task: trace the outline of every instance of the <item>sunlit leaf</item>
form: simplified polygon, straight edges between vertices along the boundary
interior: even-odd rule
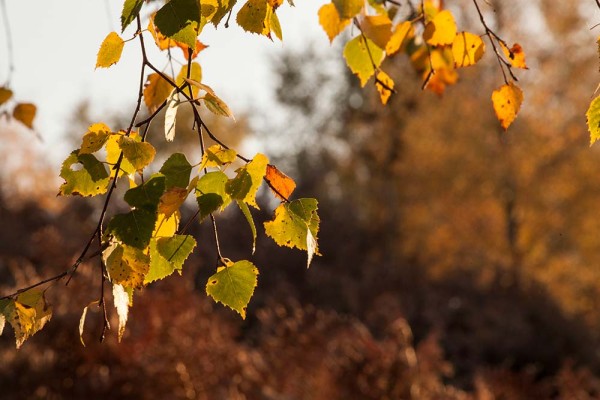
[[[150,143],[146,142],[141,142],[129,137],[123,136],[119,140],[119,146],[123,153],[123,155],[137,171],[140,171],[152,162],[156,153],[156,151]]]
[[[518,68],[524,69],[528,69],[525,60],[525,54],[521,46],[517,43],[513,44],[513,45],[510,49],[500,40],[500,45],[506,57],[513,67]]]
[[[143,286],[144,281],[144,277],[148,271],[149,267],[149,256],[140,249],[126,245],[117,244],[113,244],[103,252],[103,258],[106,265],[106,270],[113,284],[119,284],[128,287],[137,288]]]
[[[129,24],[134,20],[139,13],[143,4],[144,0],[125,0],[121,16],[121,23],[122,31],[124,31]]]
[[[3,317],[2,320],[8,321],[12,327],[15,333],[16,345],[17,349],[21,347],[25,341],[31,337],[45,326],[52,316],[52,307],[47,304],[42,290],[34,288],[26,291],[18,295],[16,299],[8,299],[0,300],[0,313]],[[4,322],[0,321],[3,329]]]
[[[405,47],[408,40],[414,36],[414,28],[411,22],[405,21],[396,26],[392,35],[385,48],[386,54],[391,55],[397,52]]]
[[[510,126],[515,119],[520,109],[523,99],[523,92],[518,86],[511,82],[502,86],[494,91],[492,95],[492,100],[495,113],[502,126],[505,130]]]
[[[229,195],[236,200],[240,200],[256,208],[258,208],[256,201],[256,194],[266,174],[266,169],[268,162],[268,158],[264,155],[259,153],[245,166],[239,169],[238,169],[236,177],[229,181],[226,186],[226,190]]]
[[[243,214],[247,221],[250,227],[253,239],[252,252],[252,254],[254,254],[256,247],[257,232],[255,224],[249,208],[247,204],[239,200],[235,202],[238,204],[238,205]]]
[[[236,21],[240,27],[242,27],[245,31],[259,34],[267,36],[270,32],[271,14],[274,12],[267,0],[248,0],[237,13]]]
[[[210,22],[214,24],[215,28],[219,24],[223,17],[229,14],[232,9],[237,2],[237,0],[218,0],[219,5],[217,10],[210,19]]]
[[[235,160],[237,156],[237,152],[232,149],[224,149],[220,144],[216,144],[206,149],[203,155],[200,167],[200,171],[205,168],[218,167],[231,163]]]
[[[377,46],[371,41],[359,35],[347,43],[343,53],[347,64],[350,69],[360,80],[361,86],[364,87],[367,82],[375,72],[375,68],[380,66],[384,56],[382,49]]]
[[[199,219],[202,220],[212,213],[220,209],[221,210],[228,206],[231,201],[231,197],[226,190],[226,185],[230,179],[221,171],[216,171],[214,172],[210,172],[204,175],[198,180],[196,188],[197,201],[199,208]]]
[[[203,98],[204,103],[209,111],[216,115],[235,118],[226,103],[214,94],[209,92],[207,92]]]
[[[170,95],[168,99],[167,108],[165,114],[164,124],[165,128],[165,137],[167,141],[173,141],[175,136],[176,120],[176,116],[179,104],[180,104],[177,91],[173,90]]]
[[[117,134],[110,135],[105,145],[106,147],[106,161],[111,167],[110,175],[113,179],[117,172],[112,167],[116,165],[122,153],[119,143],[121,138],[126,134],[122,131]],[[117,176],[130,175],[134,173],[137,169],[125,158],[123,158]],[[133,131],[129,137],[137,141],[141,141],[141,138]]]
[[[375,81],[376,88],[379,93],[382,104],[387,104],[389,98],[393,92],[394,86],[394,82],[391,77],[384,72],[383,71],[379,71],[376,76],[376,83]]]
[[[473,65],[481,59],[485,51],[485,45],[482,39],[477,35],[467,32],[462,32],[457,34],[452,45],[452,52],[454,59],[455,67],[465,67]]]
[[[118,332],[118,341],[120,342],[123,336],[128,317],[128,312],[130,305],[130,298],[128,293],[122,285],[118,284],[113,284],[113,299],[115,307],[116,308],[119,321]]]
[[[428,22],[423,33],[423,37],[428,44],[434,46],[448,45],[452,44],[457,33],[457,29],[454,17],[451,12],[447,10],[443,10],[436,15],[432,20]]]
[[[12,98],[13,94],[12,90],[6,87],[0,87],[0,105],[4,104],[6,102],[11,98]]]
[[[191,67],[190,74],[190,78],[200,83],[202,79],[202,69],[200,65],[196,62],[192,62]],[[177,86],[181,87],[187,81],[184,79],[188,78],[188,65],[184,64],[181,69],[176,79]],[[192,97],[195,98],[198,96],[198,88],[192,85],[191,87],[192,91]]]
[[[338,12],[341,19],[350,19],[356,16],[360,12],[364,5],[364,0],[333,0],[332,2],[335,6]]]
[[[83,338],[84,328],[86,318],[88,309],[90,306],[98,304],[98,300],[90,302],[87,306],[84,307],[84,308],[81,315],[79,325],[79,332],[80,340],[83,346],[85,347],[85,343]]]
[[[153,73],[148,76],[143,93],[144,97],[144,101],[150,112],[153,113],[169,96],[173,90],[172,85],[166,80],[156,73]]]
[[[270,188],[276,196],[283,200],[288,200],[289,196],[292,194],[295,189],[296,185],[295,181],[276,168],[274,165],[268,164],[266,171],[266,179],[272,187]]]
[[[165,190],[165,177],[160,174],[155,174],[148,180],[141,185],[128,190],[124,196],[124,200],[132,207],[138,209],[143,209],[154,212],[157,210],[160,199]]]
[[[316,242],[318,234],[320,221],[317,211],[317,200],[305,198],[282,204],[275,210],[274,220],[265,222],[265,233],[275,241],[279,246],[295,247],[301,250],[305,250],[309,252],[309,263],[312,258],[312,254],[318,254],[318,246]],[[310,235],[307,233],[310,229]]]
[[[101,149],[105,144],[108,140],[111,134],[111,130],[106,124],[102,123],[96,123],[91,125],[90,125],[87,131],[82,138],[82,143],[78,154],[90,154],[95,152]]]
[[[35,105],[30,103],[18,103],[13,110],[13,118],[14,118],[24,124],[27,128],[33,129],[33,121],[35,117],[37,109]]]
[[[95,196],[106,192],[109,181],[109,175],[104,165],[91,154],[80,154],[76,151],[73,151],[62,164],[60,175],[65,181],[60,187],[59,191],[59,195]]]
[[[158,211],[163,214],[169,217],[178,210],[185,201],[189,193],[186,188],[173,187],[164,192],[160,199],[158,207]]]
[[[591,102],[589,107],[586,113],[588,129],[590,133],[590,145],[595,143],[600,137],[600,95]]]
[[[278,17],[276,13],[272,12],[270,16],[270,29],[281,42],[283,38],[283,37],[281,25]]]
[[[123,40],[116,32],[110,32],[106,37],[102,43],[97,56],[96,68],[100,67],[103,68],[107,68],[114,64],[116,64],[120,59],[125,42]]]
[[[169,189],[173,187],[186,188],[190,180],[190,176],[192,169],[192,167],[183,153],[174,153],[167,159],[159,171],[166,177],[166,188]]]
[[[236,311],[245,319],[247,306],[252,296],[257,283],[258,270],[251,262],[243,260],[235,263],[231,263],[224,267],[220,267],[215,274],[210,277],[207,282],[206,291],[215,301],[220,302]]]
[[[192,236],[186,235],[176,235],[172,237],[153,239],[150,244],[150,268],[148,273],[145,278],[145,284],[165,278],[177,270],[180,274],[185,261],[192,252],[196,245],[196,241]]]
[[[171,237],[175,234],[178,228],[180,219],[180,213],[175,211],[170,217],[166,217],[164,214],[160,213],[157,216],[154,230],[152,234],[152,238]]]
[[[171,0],[164,5],[155,15],[154,22],[157,29],[164,35],[176,41],[181,42],[194,49],[196,44],[196,39],[199,33],[200,23],[200,13],[199,2],[195,0]]]
[[[341,19],[338,11],[336,7],[333,3],[327,3],[320,8],[318,12],[319,22],[331,42],[351,23],[351,19]]]
[[[365,16],[362,21],[361,28],[365,36],[381,49],[385,49],[392,35],[392,21],[385,15],[375,15],[371,16]]]

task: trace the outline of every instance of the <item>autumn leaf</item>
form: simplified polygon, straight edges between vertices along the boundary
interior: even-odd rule
[[[171,93],[168,98],[164,121],[165,137],[167,141],[173,141],[175,136],[176,120],[176,116],[179,104],[180,104],[177,91],[174,89]]]
[[[408,40],[414,36],[414,28],[411,22],[405,21],[396,26],[385,48],[386,53],[388,56],[394,54],[405,47]]]
[[[152,240],[149,247],[150,255],[150,265],[149,270],[145,277],[145,284],[162,279],[177,271],[181,273],[185,260],[189,257],[196,245],[196,241],[192,236],[186,235],[173,235],[175,236],[156,239]]]
[[[276,196],[282,200],[286,200],[287,201],[295,189],[296,188],[296,184],[294,180],[282,172],[273,165],[269,164],[267,166],[265,179],[269,182],[271,189]]]
[[[385,49],[392,35],[392,22],[387,15],[376,15],[372,16],[365,16],[362,21],[361,28],[365,36],[381,49]]]
[[[259,208],[256,202],[256,193],[261,184],[266,172],[268,162],[268,158],[264,155],[259,153],[245,166],[239,169],[236,177],[229,181],[226,186],[226,191],[233,199],[240,200],[258,209]]]
[[[319,22],[323,29],[327,35],[331,43],[350,23],[352,19],[341,19],[338,11],[336,7],[333,3],[327,3],[320,8],[318,12]]]
[[[143,93],[145,103],[150,113],[155,112],[158,107],[169,97],[173,89],[172,85],[158,74],[157,73],[153,73],[148,76]]]
[[[148,272],[150,259],[148,255],[142,250],[138,248],[122,244],[114,243],[103,252],[103,259],[105,263],[107,272],[113,284],[119,284],[127,287],[138,288],[143,286],[144,282],[144,275]]]
[[[270,32],[271,16],[273,9],[267,0],[248,0],[238,12],[236,19],[237,24],[247,32],[256,33],[262,35],[269,36]]]
[[[136,209],[127,213],[115,215],[109,222],[105,233],[112,235],[124,244],[130,246],[140,249],[145,249],[148,245],[154,231],[158,213],[144,209]]]
[[[8,101],[13,95],[13,94],[12,90],[11,90],[6,87],[0,87],[0,105],[1,105]]]
[[[233,114],[230,110],[226,103],[213,93],[208,92],[204,95],[203,100],[208,110],[212,112],[213,114],[226,117],[231,117],[235,120]]]
[[[128,312],[130,305],[130,298],[128,293],[122,285],[118,284],[113,284],[113,300],[117,313],[119,321],[118,332],[118,342],[120,342],[125,331],[125,327],[127,322],[128,316]]]
[[[481,59],[485,51],[485,45],[482,39],[477,35],[467,32],[462,32],[455,36],[452,46],[452,52],[454,59],[454,63],[455,67],[465,67],[473,65]]]
[[[332,2],[335,6],[339,14],[341,19],[351,19],[360,13],[364,5],[364,0],[332,0]]]
[[[20,103],[15,106],[13,113],[13,118],[14,118],[24,124],[27,128],[33,129],[33,121],[35,117],[37,109],[35,105],[30,103]]]
[[[79,154],[77,150],[71,153],[63,163],[61,168],[60,175],[65,181],[60,187],[58,195],[66,196],[67,195],[92,196],[98,195],[106,192],[109,181],[109,175],[104,165],[91,154]],[[77,166],[75,170],[72,166]]]
[[[119,146],[123,153],[124,158],[129,161],[135,170],[140,171],[152,162],[156,153],[156,151],[150,143],[146,142],[142,142],[126,136],[121,136],[118,142]]]
[[[96,123],[89,126],[87,131],[82,138],[82,143],[78,154],[90,154],[98,151],[105,145],[109,138],[111,134],[111,130],[106,124],[102,123]]]
[[[590,145],[594,144],[600,137],[600,95],[591,102],[589,107],[586,113],[588,130],[590,133]]]
[[[231,200],[231,196],[227,193],[226,186],[230,179],[221,171],[215,171],[204,174],[197,182],[196,187],[196,193],[199,210],[199,220],[201,221],[209,215],[218,210],[222,210],[230,204]]]
[[[451,12],[447,10],[443,10],[436,15],[432,20],[428,22],[423,33],[423,37],[428,44],[434,46],[440,46],[453,44],[457,31],[457,29],[454,17]]]
[[[258,269],[250,262],[245,260],[234,263],[228,263],[227,266],[218,268],[217,272],[209,278],[206,287],[206,291],[215,301],[220,302],[225,305],[236,311],[245,319],[247,306],[252,296],[257,283]]]
[[[96,67],[107,68],[119,61],[124,47],[124,42],[122,38],[115,32],[110,32],[106,37],[102,43],[97,56],[97,60]]]
[[[387,104],[390,97],[393,92],[394,86],[394,82],[391,77],[383,71],[379,71],[376,76],[376,83],[375,81],[376,88],[380,95],[380,99],[383,105]]]
[[[193,81],[201,82],[202,78],[202,69],[200,65],[196,62],[191,62],[191,70],[189,71],[190,79],[195,80]],[[176,78],[175,82],[177,86],[181,87],[185,84],[188,77],[188,65],[184,64]],[[198,95],[199,88],[191,84],[192,92],[192,97],[196,98]]]
[[[167,159],[159,171],[166,177],[166,188],[169,189],[175,187],[183,188],[187,187],[190,180],[190,176],[192,167],[183,153],[174,153]]]
[[[195,0],[171,0],[158,10],[154,18],[154,23],[156,27],[163,35],[176,41],[182,43],[194,49],[196,45],[196,39],[199,33],[200,25],[200,13],[199,2]]]
[[[252,254],[254,254],[256,247],[257,232],[255,224],[249,208],[247,204],[241,201],[237,200],[236,202],[238,206],[242,212],[248,223],[250,227],[252,235],[253,240],[252,249]]]
[[[152,238],[171,237],[175,234],[178,228],[180,220],[180,214],[178,211],[167,217],[163,214],[159,213],[157,216],[154,230],[151,236]]]
[[[500,41],[500,45],[502,49],[504,54],[512,66],[516,68],[524,69],[528,69],[525,60],[525,54],[521,46],[517,43],[513,44],[513,45],[510,49],[506,46],[504,42]]]
[[[364,38],[361,34],[347,43],[344,49],[344,57],[348,66],[354,74],[358,76],[362,87],[364,87],[367,82],[375,72],[375,68],[379,67],[384,57],[383,50],[377,46],[370,40]]]
[[[523,92],[518,86],[511,82],[502,86],[494,91],[492,95],[493,108],[499,121],[505,130],[510,126],[515,119],[520,109],[523,99]]]
[[[44,327],[47,322],[52,318],[52,307],[46,302],[43,290],[35,288],[23,292],[14,299],[6,299],[0,300],[0,335],[6,320],[10,323],[15,333],[16,347],[18,349],[22,346],[24,342]]]
[[[129,24],[136,18],[140,11],[143,4],[144,0],[125,0],[121,16],[121,23],[122,31],[124,31]]]
[[[174,187],[165,191],[160,198],[158,207],[158,211],[163,214],[167,217],[169,217],[178,210],[185,201],[189,193],[185,188]]]
[[[202,170],[205,168],[218,167],[232,163],[236,159],[237,155],[236,151],[232,149],[224,149],[220,144],[215,144],[206,149],[203,155],[201,163],[199,169]]]

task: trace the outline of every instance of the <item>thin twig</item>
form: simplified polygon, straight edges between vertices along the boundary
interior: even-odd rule
[[[9,23],[9,19],[6,4],[6,0],[1,0],[0,5],[2,9],[3,20],[5,28],[6,39],[7,43],[7,49],[8,73],[6,83],[7,87],[10,83],[10,81],[15,68],[14,67],[14,53],[13,48],[12,35]]]

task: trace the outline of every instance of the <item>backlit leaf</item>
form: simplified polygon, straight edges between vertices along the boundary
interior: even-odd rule
[[[103,258],[106,265],[106,270],[113,284],[119,284],[127,287],[138,288],[143,286],[144,281],[144,277],[148,271],[150,259],[148,255],[144,253],[141,249],[125,245],[117,244],[113,244],[103,252]]]
[[[217,10],[210,19],[210,21],[215,27],[219,24],[223,17],[229,14],[233,7],[237,2],[237,0],[218,0],[219,5]]]
[[[183,153],[174,153],[167,159],[159,171],[166,177],[166,188],[169,189],[173,187],[186,188],[189,184],[192,167]]]
[[[360,80],[361,86],[364,87],[367,82],[375,72],[375,68],[380,66],[384,56],[383,51],[371,41],[359,35],[347,43],[344,49],[344,57],[349,68]]]
[[[365,36],[381,49],[385,49],[392,35],[392,21],[385,15],[375,15],[371,16],[365,16],[362,21],[361,28]]]
[[[245,319],[247,306],[252,296],[257,283],[258,269],[250,262],[245,260],[230,264],[225,267],[220,267],[215,274],[210,277],[207,282],[206,291],[215,301],[220,302],[236,311]]]
[[[159,213],[157,217],[154,230],[152,234],[152,238],[171,237],[175,234],[178,228],[180,219],[180,212],[175,212],[169,217],[167,217],[163,214]]]
[[[492,99],[493,105],[496,115],[502,126],[505,130],[509,127],[516,117],[520,109],[523,99],[523,93],[521,89],[512,82],[502,86],[494,91],[492,95]]]
[[[230,204],[231,198],[226,189],[226,185],[230,179],[221,171],[216,171],[214,172],[210,172],[202,176],[198,181],[196,187],[197,191],[196,195],[200,213],[199,214],[200,221],[212,213],[220,209],[222,210]]]
[[[153,239],[150,244],[150,268],[148,273],[145,278],[145,283],[153,282],[164,278],[170,275],[177,270],[180,274],[185,261],[192,252],[196,245],[196,241],[192,236],[186,235],[176,235],[172,237]]]
[[[591,102],[589,107],[586,113],[588,129],[590,133],[590,145],[595,143],[600,137],[600,95]]]
[[[122,38],[115,32],[110,32],[106,37],[102,43],[97,56],[97,60],[96,67],[107,68],[119,61],[124,47],[124,42]]]
[[[189,193],[188,193],[187,189],[176,187],[174,187],[164,192],[160,199],[158,207],[158,211],[168,217],[169,217],[178,210],[185,201]]]
[[[108,126],[103,123],[96,123],[89,126],[88,131],[84,135],[82,139],[82,143],[78,154],[90,154],[95,152],[101,149],[105,144],[108,140],[111,134],[111,130]]]
[[[11,90],[6,87],[0,87],[0,105],[1,105],[8,101],[13,95],[13,94],[12,90]]]
[[[33,121],[35,117],[37,109],[35,105],[30,103],[18,103],[13,110],[13,118],[19,121],[29,128],[33,130]]]
[[[119,146],[123,153],[123,155],[137,171],[140,171],[152,162],[156,153],[156,151],[150,143],[146,142],[141,142],[126,136],[122,136],[119,140]]]
[[[147,247],[153,234],[157,217],[156,212],[149,211],[145,209],[135,209],[128,213],[115,215],[108,224],[106,231],[107,234],[111,234],[120,241],[125,244],[139,249],[143,249]]]
[[[155,174],[142,185],[129,189],[124,196],[124,200],[132,207],[138,209],[143,209],[154,212],[157,210],[160,199],[165,190],[165,177],[160,174]]]
[[[128,312],[130,305],[130,298],[128,293],[122,285],[118,284],[113,284],[113,299],[115,307],[116,308],[119,321],[118,332],[118,341],[120,342],[125,331],[125,327],[127,322],[128,316]]]
[[[199,33],[200,25],[200,13],[199,2],[196,0],[171,0],[164,5],[155,15],[154,22],[157,29],[164,35],[176,41],[181,42],[194,49],[196,44],[196,39]]]
[[[364,5],[364,0],[334,0],[332,1],[336,8],[339,14],[341,19],[350,19],[356,16],[360,12]]]
[[[168,99],[167,108],[165,114],[164,124],[165,128],[165,137],[167,141],[173,141],[175,136],[176,120],[176,116],[179,104],[180,104],[177,91],[173,90],[170,95]]]
[[[203,100],[208,110],[215,114],[220,116],[231,117],[235,119],[227,104],[213,93],[207,92],[203,98]]]
[[[333,3],[327,3],[320,8],[318,12],[319,22],[331,42],[351,23],[351,19],[341,19],[338,11],[336,7]]]
[[[106,162],[111,165],[111,170],[110,172],[111,178],[115,177],[116,171],[112,167],[115,166],[119,159],[122,152],[119,144],[120,140],[125,134],[122,130],[117,134],[110,135],[106,143]],[[134,166],[125,158],[123,158],[118,172],[118,176],[133,174],[136,170]],[[141,139],[137,133],[132,132],[129,137],[137,141],[141,141]]]
[[[528,69],[525,60],[525,54],[521,46],[517,43],[513,44],[513,46],[509,49],[504,43],[500,41],[500,46],[507,59],[511,64],[514,68]]]
[[[386,53],[388,56],[393,54],[404,48],[406,44],[410,38],[414,37],[414,28],[411,22],[405,21],[396,26],[392,35],[385,48]]]
[[[379,71],[376,76],[376,83],[375,81],[376,88],[379,93],[382,104],[387,104],[389,98],[393,92],[394,86],[394,82],[384,71]]]
[[[15,333],[16,345],[17,349],[21,347],[23,343],[37,332],[42,329],[52,316],[52,307],[47,304],[42,290],[34,288],[19,294],[15,300],[9,299],[0,300],[0,313],[3,317],[2,320],[7,320],[11,325]],[[3,328],[4,322],[0,321]]]
[[[61,186],[59,190],[59,195],[95,196],[106,192],[109,181],[109,175],[104,165],[91,154],[80,154],[76,151],[73,151],[62,164],[60,175],[65,181]],[[77,169],[73,168],[75,165]]]
[[[121,23],[122,31],[124,31],[127,26],[134,20],[139,13],[143,4],[144,0],[125,0],[121,16]]]
[[[270,16],[270,29],[281,42],[282,40],[282,30],[280,22],[278,17],[276,13],[272,12]]]
[[[247,221],[250,227],[253,239],[252,254],[254,254],[256,246],[257,231],[256,228],[254,221],[249,208],[247,204],[241,201],[236,201],[239,207]]]
[[[436,15],[432,20],[427,23],[423,36],[425,40],[429,45],[436,46],[448,45],[452,44],[457,33],[457,29],[454,17],[451,12],[447,10],[443,10]]]
[[[258,208],[255,197],[256,197],[256,193],[262,182],[262,181],[266,174],[266,169],[268,162],[268,158],[264,155],[259,153],[245,166],[239,169],[237,176],[228,182],[226,186],[226,190],[235,200],[240,200],[256,208]]]
[[[237,155],[236,151],[232,149],[224,149],[221,145],[217,144],[206,149],[203,155],[201,164],[200,169],[208,168],[213,167],[218,167],[232,163],[236,159]]]
[[[192,62],[191,67],[190,75],[190,79],[192,79],[200,83],[202,79],[202,70],[200,65],[196,62]],[[185,78],[187,78],[188,72],[188,65],[184,64],[181,69],[176,79],[176,83],[180,88],[186,82]],[[195,98],[198,96],[198,88],[192,85],[192,97]],[[185,92],[188,93],[188,91]]]
[[[485,45],[482,39],[477,35],[467,32],[462,32],[455,36],[452,46],[452,52],[454,59],[455,67],[465,67],[473,65],[481,59],[485,51]]]
[[[150,113],[153,113],[169,96],[173,90],[172,85],[158,74],[157,73],[153,73],[148,76],[143,93],[144,97],[144,101]]]
[[[259,34],[267,36],[270,32],[270,18],[273,11],[267,0],[248,0],[237,13],[236,21],[240,27],[242,27],[245,31]]]
[[[84,308],[81,315],[79,325],[79,332],[80,340],[83,346],[85,347],[85,343],[83,338],[84,328],[87,313],[88,309],[90,306],[98,304],[98,300],[90,302],[87,306],[84,307]]]
[[[274,165],[268,164],[265,177],[272,187],[271,189],[276,196],[283,200],[288,200],[288,199],[295,189],[296,185],[295,181],[276,168]]]
[[[318,245],[316,244],[320,221],[317,211],[317,200],[305,198],[282,204],[275,210],[274,220],[265,222],[265,233],[275,241],[279,246],[295,247],[301,250],[305,250],[309,252],[309,263],[313,253],[318,255]],[[310,235],[307,233],[310,229]]]

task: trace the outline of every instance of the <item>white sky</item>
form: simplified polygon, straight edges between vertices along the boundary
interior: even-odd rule
[[[100,119],[103,113],[132,106],[137,97],[140,62],[138,41],[127,42],[120,63],[108,69],[94,70],[98,48],[106,35],[112,30],[120,32],[119,23],[123,0],[5,0],[12,35],[15,68],[10,84],[17,101],[34,102],[39,108],[34,127],[44,138],[54,162],[59,162],[71,150],[61,143],[65,125],[71,117],[74,106],[83,99],[90,99],[94,116]],[[259,109],[272,107],[271,94],[274,81],[270,74],[269,63],[273,56],[287,47],[295,48],[312,43],[328,48],[329,43],[318,23],[317,10],[326,0],[296,0],[293,9],[285,2],[278,10],[283,30],[284,42],[271,41],[264,37],[244,32],[233,22],[227,30],[222,26],[217,30],[207,26],[199,38],[210,47],[201,53],[198,60],[203,67],[203,82],[213,87],[236,114],[248,108]],[[5,83],[8,73],[8,52],[3,20],[0,20],[0,84]],[[160,69],[166,65],[164,56],[153,50],[150,54],[151,61]],[[126,39],[132,36],[133,23],[123,35]]]

